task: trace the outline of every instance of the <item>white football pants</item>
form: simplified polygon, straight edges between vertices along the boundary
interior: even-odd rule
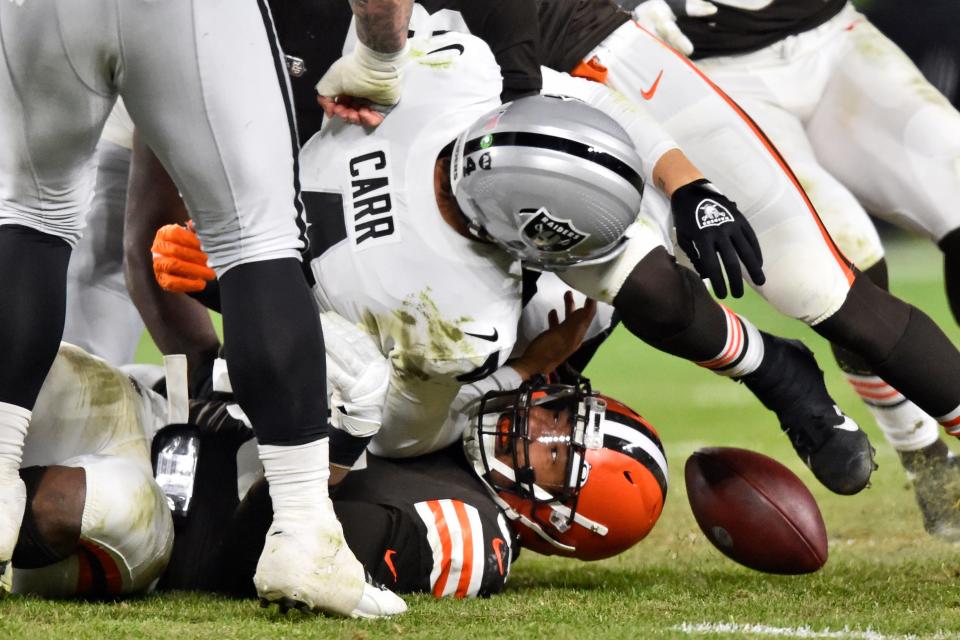
[[[0,224],[18,224],[61,237],[72,245],[78,240],[93,193],[95,147],[117,94],[122,96],[132,118],[183,194],[213,268],[220,274],[241,263],[280,258],[299,258],[302,228],[294,176],[296,140],[286,74],[265,0],[8,0],[0,3],[0,39],[4,64],[0,74]]]
[[[690,160],[740,208],[755,230],[763,252],[766,283],[756,290],[781,312],[813,326],[834,314],[845,300],[854,276],[849,264],[836,247],[786,163],[747,115],[693,64],[631,20],[619,28],[589,55],[608,69],[607,85],[649,110],[679,144]],[[669,216],[669,207],[665,200],[659,206],[661,216]]]
[[[960,114],[923,76],[910,59],[850,5],[827,23],[751,54],[699,60],[701,68],[751,114],[784,155],[806,189],[841,249],[861,268],[869,267],[883,256],[883,250],[859,202],[868,212],[937,242],[960,224]]]

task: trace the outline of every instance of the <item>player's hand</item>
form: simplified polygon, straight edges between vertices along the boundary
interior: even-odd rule
[[[153,266],[155,277],[161,288],[167,291],[181,293],[193,293],[201,291],[205,288],[208,281],[216,279],[216,273],[208,267],[208,257],[202,249],[200,241],[193,227],[193,223],[189,222],[186,226],[174,224],[165,225],[157,231],[151,250],[153,257]]]
[[[671,198],[671,203],[679,246],[687,255],[702,278],[709,279],[716,296],[721,299],[727,296],[727,287],[724,278],[724,270],[729,281],[731,295],[736,298],[742,297],[744,291],[740,263],[745,266],[753,282],[758,285],[764,284],[765,278],[762,268],[763,260],[760,246],[752,227],[734,203],[726,197],[705,178],[687,184],[675,190]]]
[[[561,323],[556,310],[551,309],[548,316],[549,328],[534,339],[527,348],[522,356],[511,365],[525,380],[537,374],[547,375],[553,372],[569,358],[581,345],[596,312],[597,304],[595,300],[587,299],[583,307],[576,308],[573,293],[568,290],[564,296],[565,317]]]
[[[704,0],[647,0],[638,5],[633,12],[633,18],[641,25],[668,44],[687,56],[692,55],[694,48],[692,42],[682,33],[677,24],[677,15],[696,17],[703,17],[712,15],[717,12],[717,7],[711,2]]]
[[[321,322],[326,350],[326,368],[332,400],[333,420],[337,428],[355,437],[372,437],[380,429],[383,409],[391,377],[391,367],[373,338],[335,312],[329,311],[321,314]]]
[[[323,108],[326,117],[343,119],[350,123],[373,127],[380,124],[385,116],[376,109],[393,107],[399,101],[403,66],[407,56],[407,47],[391,54],[378,52],[358,42],[354,51],[336,61],[316,85],[319,103]]]

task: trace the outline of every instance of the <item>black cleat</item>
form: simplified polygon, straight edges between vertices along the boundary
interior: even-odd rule
[[[922,514],[924,527],[928,533],[949,542],[960,542],[960,460],[952,455],[944,442],[938,440],[931,445],[920,450],[898,453],[912,483],[918,505]]]
[[[825,386],[823,375],[811,351],[802,342],[780,338],[761,332],[764,340],[764,357],[759,369],[740,379],[767,408],[775,412],[784,431],[801,459],[823,485],[834,492],[843,495],[853,495],[868,486],[871,474],[877,467],[874,461],[874,450],[865,434],[854,421],[842,413],[830,396]]]

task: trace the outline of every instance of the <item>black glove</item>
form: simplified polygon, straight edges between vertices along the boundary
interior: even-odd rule
[[[723,274],[725,270],[728,279],[732,296],[739,299],[744,292],[740,265],[741,261],[755,284],[762,285],[766,281],[761,267],[763,262],[760,246],[752,227],[733,202],[723,195],[707,179],[700,179],[677,189],[670,199],[679,246],[687,255],[702,278],[709,279],[716,296],[721,299],[726,297],[727,289]]]

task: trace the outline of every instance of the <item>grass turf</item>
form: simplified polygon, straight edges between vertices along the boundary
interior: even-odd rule
[[[823,490],[798,460],[772,417],[740,386],[650,350],[621,330],[602,348],[589,371],[597,387],[639,409],[659,430],[666,444],[673,480],[665,512],[649,538],[621,557],[591,564],[524,553],[515,567],[506,593],[489,599],[463,602],[437,601],[425,596],[409,597],[410,611],[396,620],[363,622],[335,620],[258,609],[253,602],[225,600],[200,594],[168,593],[117,603],[53,602],[14,596],[0,603],[0,626],[5,638],[179,637],[184,638],[325,637],[489,638],[590,637],[620,638],[821,637],[895,638],[960,637],[960,594],[954,586],[960,573],[958,548],[936,541],[924,534],[912,494],[896,458],[834,366],[825,342],[798,323],[779,317],[754,296],[731,304],[765,330],[805,339],[817,353],[836,399],[867,429],[877,447],[879,467],[872,487],[858,496],[840,497]],[[795,470],[814,492],[821,506],[830,536],[830,559],[825,569],[809,577],[781,577],[758,574],[728,561],[709,545],[690,516],[682,480],[683,461],[698,447],[718,444],[752,448],[776,457]],[[890,253],[893,290],[930,313],[956,342],[960,335],[945,305],[938,253],[930,245],[912,242],[896,244]],[[146,342],[139,357],[156,361],[156,351]]]

